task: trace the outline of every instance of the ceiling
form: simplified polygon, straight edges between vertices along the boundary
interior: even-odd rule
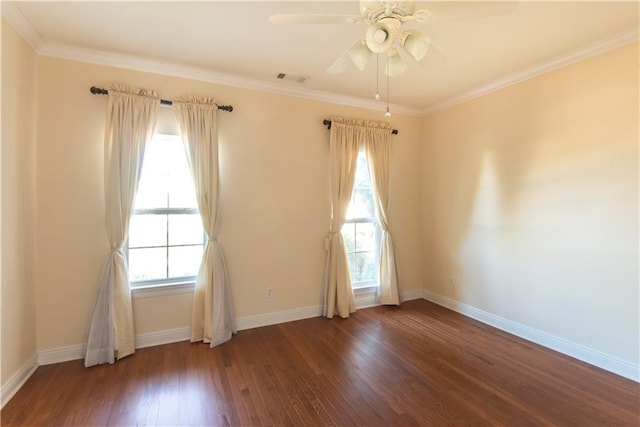
[[[127,57],[131,67],[156,63],[200,79],[326,99],[383,109],[385,103],[372,101],[376,86],[376,62],[374,58],[362,72],[353,67],[335,76],[325,70],[366,32],[366,24],[270,24],[269,17],[276,13],[358,14],[359,2],[319,1],[102,2],[2,2],[3,14],[41,54],[96,61]],[[581,1],[430,2],[417,0],[415,9],[429,9],[434,15],[423,23],[407,23],[404,27],[416,29],[430,37],[434,47],[419,64],[406,55],[409,65],[406,73],[390,78],[390,102],[397,111],[413,114],[421,114],[483,91],[637,39],[639,16],[639,2]],[[278,73],[308,77],[304,83],[275,79]],[[384,101],[386,82],[382,80],[380,86]]]

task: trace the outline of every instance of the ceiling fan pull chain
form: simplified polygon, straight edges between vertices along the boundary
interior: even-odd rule
[[[375,98],[376,100],[380,100],[379,87],[379,54],[376,54],[376,89]]]
[[[386,93],[387,97],[386,102],[386,111],[384,115],[386,118],[390,118],[391,114],[389,106],[389,80],[390,78],[389,73],[386,73]],[[389,69],[389,62],[390,60],[389,56],[387,56],[387,69]]]

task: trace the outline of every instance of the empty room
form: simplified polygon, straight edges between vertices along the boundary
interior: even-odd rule
[[[640,422],[639,135],[640,109],[640,4],[635,1],[193,1],[86,2],[1,1],[0,300],[0,423],[4,426],[269,425],[420,426],[479,425],[637,426]]]

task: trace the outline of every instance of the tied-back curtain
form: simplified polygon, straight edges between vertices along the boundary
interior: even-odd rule
[[[155,92],[117,84],[107,87],[109,96],[105,132],[104,184],[105,192],[106,230],[110,251],[104,266],[97,300],[90,327],[85,357],[85,367],[106,363],[111,363],[135,352],[135,342],[131,297],[126,256],[124,248],[143,161],[146,144],[153,135],[161,101]]]
[[[235,331],[233,310],[226,268],[222,249],[217,240],[218,184],[219,174],[217,120],[217,106],[214,100],[206,97],[188,96],[175,100],[173,104],[179,124],[196,190],[198,205],[207,239],[196,283],[193,301],[191,342],[202,341],[213,347],[229,340]]]
[[[391,234],[389,231],[388,218],[389,188],[389,156],[391,133],[390,127],[382,126],[378,128],[374,127],[367,129],[365,139],[365,148],[370,176],[372,181],[376,210],[382,231],[379,277],[380,284],[379,289],[379,303],[389,305],[400,305],[396,271],[396,263]]]
[[[345,246],[341,231],[345,222],[354,184],[358,153],[364,136],[364,129],[352,120],[337,117],[333,117],[330,135],[330,171],[331,193],[331,221],[330,232],[327,238],[327,253],[324,289],[325,293],[324,315],[330,319],[336,314],[343,318],[349,317],[350,313],[356,312],[353,289],[352,289]]]

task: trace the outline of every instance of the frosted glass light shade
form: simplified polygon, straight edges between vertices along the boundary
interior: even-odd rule
[[[394,21],[387,22],[387,20],[384,20],[371,25],[367,30],[365,38],[367,47],[373,52],[378,53],[386,52],[390,48],[394,41],[396,33],[396,28],[390,24]]]
[[[348,51],[348,55],[356,67],[362,72],[370,59],[373,53],[368,47],[364,40],[364,39],[357,43]]]
[[[388,52],[388,57],[385,69],[385,73],[389,76],[394,76],[398,75],[402,73],[406,70],[407,66],[406,62],[402,58],[394,48]]]
[[[416,31],[406,31],[403,35],[402,45],[407,52],[417,61],[422,60],[428,51],[430,44],[430,38],[427,37],[421,34]]]

